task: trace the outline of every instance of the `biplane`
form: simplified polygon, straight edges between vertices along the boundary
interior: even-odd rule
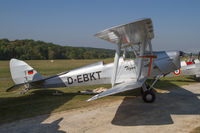
[[[151,41],[154,37],[154,33],[153,26],[152,22],[150,18],[145,18],[126,24],[106,29],[94,35],[99,38],[115,44],[116,48],[116,51],[113,63],[105,64],[103,62],[99,62],[76,69],[69,71],[64,72],[53,76],[48,77],[44,77],[39,74],[36,70],[27,64],[23,61],[15,59],[10,59],[10,70],[12,78],[15,83],[15,85],[7,89],[7,91],[11,91],[23,85],[25,86],[27,90],[34,88],[53,88],[60,87],[81,86],[85,85],[106,84],[110,84],[113,86],[111,88],[103,92],[98,94],[87,100],[88,101],[130,90],[138,88],[141,88],[142,97],[145,102],[154,102],[155,98],[155,94],[152,88],[161,76],[166,75],[180,68],[180,51],[153,51]],[[124,49],[127,51],[127,49],[133,54],[135,58],[127,59],[123,56],[125,55],[121,56]],[[147,85],[145,81],[149,78],[155,79],[151,85]]]

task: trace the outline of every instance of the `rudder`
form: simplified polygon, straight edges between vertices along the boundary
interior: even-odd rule
[[[17,84],[21,84],[26,83],[31,81],[35,81],[43,79],[43,78],[39,73],[38,74],[36,70],[23,61],[15,59],[11,59],[10,62],[10,70],[12,78],[16,85]]]

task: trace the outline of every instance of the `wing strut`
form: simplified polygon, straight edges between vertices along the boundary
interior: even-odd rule
[[[137,67],[137,80],[139,80],[141,76],[143,65],[143,58],[139,58],[138,64]],[[139,49],[140,51],[139,56],[144,56],[145,49],[147,41],[147,36],[146,38],[142,45],[141,44]]]
[[[113,73],[111,78],[111,82],[112,86],[112,88],[115,84],[117,73],[119,60],[121,47],[121,44],[118,44],[117,47],[114,60],[114,66]]]

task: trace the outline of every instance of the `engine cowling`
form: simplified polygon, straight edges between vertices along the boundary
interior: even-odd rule
[[[154,61],[154,63],[163,74],[167,74],[176,70],[180,68],[180,52],[178,51],[162,51],[160,52],[154,52],[155,55],[157,55],[157,57]]]

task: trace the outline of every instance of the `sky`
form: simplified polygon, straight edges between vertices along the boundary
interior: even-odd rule
[[[153,50],[182,50],[190,52],[195,52],[200,51],[200,0],[0,0],[0,38],[8,38],[9,40],[26,39],[41,40],[47,42],[52,42],[57,44],[69,46],[87,47],[104,48],[113,49],[117,46],[95,37],[94,34],[105,29],[118,25],[128,23],[141,18],[151,18],[153,22],[155,38],[152,40]]]

